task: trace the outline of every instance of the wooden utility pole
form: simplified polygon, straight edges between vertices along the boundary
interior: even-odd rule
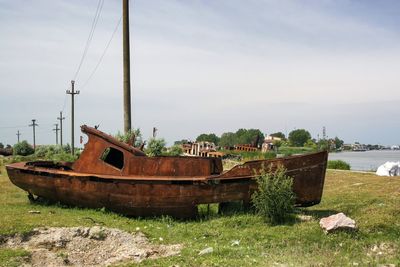
[[[18,129],[16,136],[17,135],[18,144],[20,142],[20,138],[21,134]]]
[[[55,126],[56,127],[52,130],[55,131],[56,135],[56,145],[58,145],[58,131],[61,129],[58,128],[58,124],[54,124]]]
[[[60,145],[63,146],[63,137],[62,133],[63,133],[62,129],[63,129],[62,125],[62,121],[66,118],[62,116],[62,111],[60,111],[60,117],[57,117],[57,118],[60,122]]]
[[[123,103],[124,101],[124,132],[127,133],[131,130],[131,96],[130,73],[130,52],[129,29],[129,0],[123,0],[123,89],[124,93],[123,94],[124,98]]]
[[[67,90],[66,93],[71,95],[71,154],[74,155],[74,96],[80,93],[80,91],[75,91],[74,88],[75,81],[72,80],[71,83],[71,90]]]
[[[35,133],[35,127],[40,125],[36,124],[36,119],[32,119],[32,124],[28,125],[31,127],[33,127],[33,147],[35,150],[36,146]]]

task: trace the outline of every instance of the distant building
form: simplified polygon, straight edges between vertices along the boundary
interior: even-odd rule
[[[216,149],[216,145],[212,142],[203,141],[199,142],[193,142],[187,143],[182,145],[182,147],[184,154],[190,156],[211,157],[222,157],[223,153],[217,152]]]
[[[367,151],[368,149],[368,147],[367,146],[363,144],[356,143],[354,144],[345,144],[342,146],[343,150],[360,151]]]
[[[261,150],[262,152],[266,152],[272,150],[276,149],[275,148],[274,142],[283,140],[281,138],[268,135],[269,136],[266,136],[262,145],[262,149]]]
[[[242,151],[251,152],[258,151],[258,148],[253,146],[254,145],[248,144],[238,144],[240,145],[235,145],[234,148],[235,151]]]

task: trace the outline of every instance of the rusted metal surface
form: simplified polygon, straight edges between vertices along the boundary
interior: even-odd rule
[[[223,172],[221,158],[181,157],[146,157],[143,152],[124,143],[119,142],[110,136],[90,127],[83,126],[82,129],[90,138],[81,156],[73,165],[44,163],[37,162],[29,163],[16,163],[7,166],[8,175],[14,184],[34,195],[68,204],[85,207],[99,208],[103,207],[123,214],[135,216],[169,215],[182,218],[194,217],[197,213],[197,205],[211,203],[222,203],[236,201],[250,202],[251,194],[256,190],[255,171],[259,171],[263,168],[270,168],[274,170],[277,166],[282,165],[287,169],[288,174],[294,178],[294,184],[293,189],[297,197],[296,204],[304,206],[313,205],[320,202],[323,188],[327,159],[327,152],[321,152],[271,160],[251,161],[235,167],[229,171]]]

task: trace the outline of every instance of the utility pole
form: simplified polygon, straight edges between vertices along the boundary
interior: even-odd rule
[[[129,29],[129,0],[123,0],[123,93],[124,101],[123,99],[124,105],[124,132],[127,133],[131,130],[131,96],[130,73],[130,52]]]
[[[20,138],[21,134],[18,129],[16,136],[17,135],[18,144],[20,142]]]
[[[153,127],[153,138],[156,138],[156,134],[158,130],[156,127]]]
[[[80,91],[75,91],[74,88],[75,81],[72,80],[71,83],[71,90],[67,90],[66,93],[71,95],[71,152],[73,156],[74,154],[74,96],[80,93]]]
[[[58,124],[53,124],[55,125],[55,129],[52,130],[55,131],[56,135],[56,145],[58,145],[58,131],[61,129],[58,128]]]
[[[32,119],[32,124],[28,125],[31,127],[33,127],[33,147],[35,150],[36,146],[35,133],[35,127],[40,125],[36,124],[36,119]]]
[[[57,117],[57,118],[60,122],[60,145],[63,146],[63,138],[62,133],[63,133],[62,129],[63,129],[62,125],[62,121],[66,118],[62,116],[62,111],[60,111],[60,117]]]

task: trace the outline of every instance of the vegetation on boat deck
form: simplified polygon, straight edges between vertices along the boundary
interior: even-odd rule
[[[11,184],[3,167],[1,167],[0,184],[0,235],[19,233],[27,233],[36,227],[47,226],[92,226],[96,224],[117,228],[131,232],[142,231],[155,243],[176,244],[180,242],[184,247],[180,256],[144,261],[139,265],[148,266],[268,266],[283,264],[298,266],[320,265],[331,266],[355,265],[359,266],[385,264],[400,264],[400,213],[398,207],[400,200],[400,179],[391,177],[378,177],[373,174],[336,171],[331,170],[327,172],[324,193],[321,204],[308,208],[298,209],[297,218],[282,225],[272,226],[265,224],[262,217],[251,213],[245,213],[238,208],[222,215],[217,213],[217,206],[212,204],[208,212],[207,206],[200,206],[201,217],[197,220],[180,221],[165,217],[150,219],[129,218],[102,210],[70,208],[59,205],[48,205],[30,204],[24,191]],[[319,228],[318,219],[341,211],[356,221],[359,230],[355,232],[341,232],[327,235]],[[26,256],[28,252],[0,248],[0,266],[18,266],[21,258]],[[212,246],[213,252],[199,257],[199,251]],[[40,214],[30,214],[30,210],[40,211]]]

